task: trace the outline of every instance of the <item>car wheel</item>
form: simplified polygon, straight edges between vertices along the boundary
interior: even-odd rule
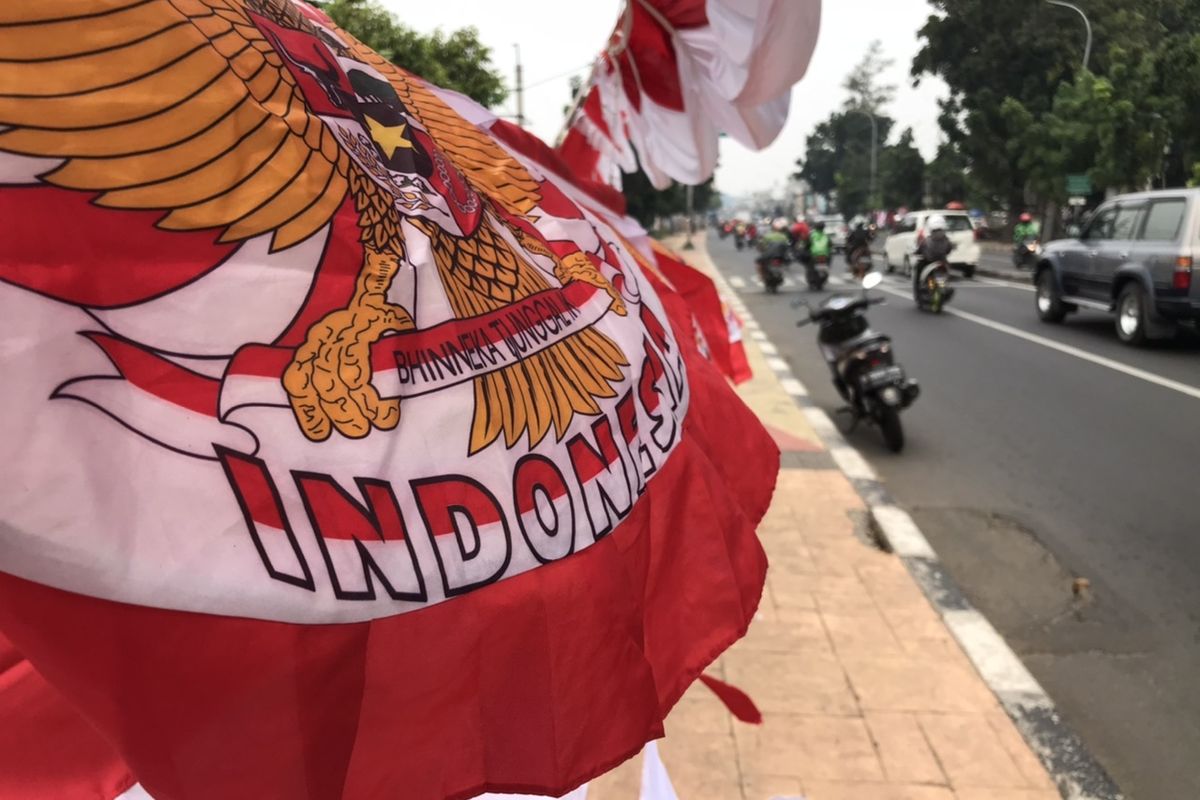
[[[885,251],[884,255],[886,272],[889,274],[893,273],[895,271],[895,267],[890,258]]]
[[[1067,311],[1055,282],[1052,269],[1046,268],[1039,273],[1036,288],[1036,307],[1039,318],[1044,322],[1059,323],[1065,318]]]
[[[970,278],[974,277],[976,270],[976,265],[972,264],[964,264],[961,269],[963,274],[965,278]]]
[[[903,274],[907,277],[912,277],[912,266],[910,258],[906,255],[903,261]]]
[[[1118,336],[1122,342],[1136,346],[1143,345],[1147,339],[1148,322],[1146,293],[1140,284],[1131,281],[1122,288],[1118,298],[1117,306],[1116,329]]]

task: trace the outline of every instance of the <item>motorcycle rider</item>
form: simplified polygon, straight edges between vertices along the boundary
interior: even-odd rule
[[[789,227],[789,234],[791,241],[793,251],[796,255],[797,260],[806,265],[810,262],[808,251],[808,246],[811,230],[809,226],[802,215],[796,217],[796,221]]]
[[[766,263],[772,259],[779,259],[785,263],[788,261],[790,241],[787,231],[787,220],[781,217],[772,222],[771,229],[760,237],[757,246],[760,251],[760,255],[755,260],[764,285],[768,284],[768,276],[766,272]]]
[[[806,270],[811,273],[815,269],[815,265],[818,259],[824,258],[827,265],[832,251],[832,242],[829,236],[825,231],[825,221],[817,220],[814,224],[809,236],[808,257],[806,264]],[[813,283],[813,277],[810,273],[808,282]]]
[[[1013,251],[1015,264],[1022,265],[1022,251],[1027,240],[1036,240],[1039,236],[1039,226],[1028,212],[1024,212],[1018,217],[1018,222],[1014,227],[1013,234],[1014,246]]]
[[[947,223],[944,217],[939,214],[931,216],[925,225],[926,235],[917,250],[917,263],[913,271],[913,296],[918,305],[921,301],[921,294],[924,290],[921,277],[925,267],[930,264],[946,260],[954,247],[954,243],[950,240],[947,234]]]
[[[863,221],[859,219],[848,236],[845,247],[846,259],[856,279],[861,279],[866,270],[862,263],[863,258],[869,265],[871,235]]]

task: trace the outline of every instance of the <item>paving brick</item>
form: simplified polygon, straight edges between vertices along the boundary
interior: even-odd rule
[[[813,782],[806,785],[805,800],[956,800],[949,788],[933,786],[857,783]]]
[[[882,782],[883,772],[865,725],[860,718],[832,716],[811,716],[791,714],[765,714],[763,726],[738,725],[734,730],[743,776],[771,775],[796,777],[808,789],[810,780]]]
[[[1001,744],[1012,759],[1030,787],[1049,790],[1054,790],[1054,784],[1042,763],[1032,751],[1011,719],[1001,708],[987,715],[989,723],[998,736]]]
[[[790,653],[798,655],[821,654],[832,656],[832,647],[819,613],[814,610],[810,611],[797,610],[787,621],[754,619],[746,636],[734,646],[738,649],[769,652]]]
[[[986,714],[919,714],[918,720],[952,786],[957,790],[976,787],[991,788],[1030,788],[1027,781],[1005,749],[989,722]]]
[[[749,777],[743,776],[742,788],[742,797],[746,800],[804,800],[804,793],[802,784],[797,778],[788,776],[759,775]]]
[[[959,790],[955,794],[956,800],[1061,800],[1061,795],[1054,790],[1016,789],[972,788]]]
[[[660,753],[674,787],[680,798],[689,798],[723,800],[737,796],[740,791],[741,777],[735,739],[726,733],[718,735],[686,735],[672,734],[658,743]]]
[[[903,650],[882,614],[876,608],[864,608],[859,610],[843,611],[820,611],[821,615],[833,646],[839,657],[843,657],[868,655],[873,657],[881,655],[903,656]]]
[[[857,715],[859,709],[839,661],[826,654],[801,652],[781,653],[736,649],[726,653],[725,660],[727,680],[749,694],[762,711],[807,714]]]
[[[865,714],[865,720],[876,746],[888,780],[897,783],[928,784],[946,784],[946,779],[915,717],[909,714],[873,712]]]
[[[884,657],[875,658],[843,657],[842,661],[863,709],[878,711],[945,712],[986,712],[998,707],[994,697],[973,669],[953,662],[944,663],[908,657]]]

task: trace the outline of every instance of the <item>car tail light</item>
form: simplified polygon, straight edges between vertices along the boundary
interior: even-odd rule
[[[1181,256],[1176,259],[1173,277],[1172,285],[1175,290],[1188,291],[1191,286],[1193,259],[1187,256]]]
[[[916,242],[918,248],[924,243],[925,239],[925,234],[923,229],[919,229],[917,233]]]
[[[974,241],[981,241],[982,237],[981,234],[982,232],[980,228],[973,228],[973,237]]]

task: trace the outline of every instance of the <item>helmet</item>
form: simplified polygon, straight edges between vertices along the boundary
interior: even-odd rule
[[[946,219],[941,215],[933,215],[927,220],[926,227],[930,232],[937,231],[945,231],[947,227]]]
[[[798,223],[806,223],[806,218],[804,214],[798,214],[795,221]]]
[[[820,220],[819,220],[814,224],[814,228],[819,231],[823,231],[825,228],[825,222]]]
[[[775,219],[772,223],[772,228],[777,231],[782,231],[786,230],[788,226],[788,222],[786,218],[781,216]]]
[[[1020,222],[1024,223],[1028,223],[1032,221],[1032,216],[1027,212],[1023,212],[1018,218]]]

